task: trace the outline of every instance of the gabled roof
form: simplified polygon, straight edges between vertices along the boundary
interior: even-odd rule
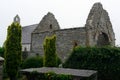
[[[42,19],[39,23],[35,30],[34,29],[33,33],[38,33],[42,32],[49,31],[59,30],[60,28],[59,24],[57,20],[53,14],[49,12],[42,18]]]
[[[31,25],[22,27],[22,44],[27,44],[31,43],[31,34],[38,25],[39,24],[35,24]]]

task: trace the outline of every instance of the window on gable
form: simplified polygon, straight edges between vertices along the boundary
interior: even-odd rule
[[[52,24],[50,24],[50,29],[52,29]]]

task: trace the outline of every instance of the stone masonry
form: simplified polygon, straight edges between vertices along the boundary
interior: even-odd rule
[[[50,12],[46,15],[43,18],[37,26],[33,31],[31,34],[31,53],[34,54],[38,54],[42,55],[44,54],[43,45],[44,40],[46,36],[52,36],[54,33],[56,36],[56,43],[57,53],[62,60],[65,60],[68,56],[71,51],[72,51],[73,47],[78,46],[102,46],[109,45],[114,46],[115,44],[115,37],[113,29],[112,30],[112,25],[109,18],[107,11],[103,9],[103,8],[101,3],[95,3],[90,11],[90,12],[86,21],[86,23],[84,27],[74,28],[64,29],[60,29],[60,27],[54,15],[51,13]]]

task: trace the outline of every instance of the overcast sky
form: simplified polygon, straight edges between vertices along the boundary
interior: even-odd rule
[[[13,17],[17,14],[20,16],[21,20],[21,25],[24,26],[39,23],[43,16],[47,14],[48,12],[52,12],[55,16],[58,21],[60,26],[62,29],[64,28],[81,27],[85,25],[87,17],[92,6],[95,2],[101,2],[103,4],[104,10],[105,8],[108,12],[110,17],[110,19],[112,23],[115,34],[116,40],[116,45],[120,45],[120,10],[120,0],[0,0],[0,45],[1,47],[6,38],[7,29],[8,25],[10,25],[13,21]]]

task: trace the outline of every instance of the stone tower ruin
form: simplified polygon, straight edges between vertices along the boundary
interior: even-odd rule
[[[114,46],[115,44],[115,36],[113,30],[112,25],[110,21],[110,19],[106,10],[104,10],[101,3],[97,3],[93,5],[92,9],[91,9],[87,19],[85,27],[86,27],[86,31],[87,35],[86,34],[87,38],[86,42],[87,44],[85,45],[92,46],[99,46],[110,45]]]

